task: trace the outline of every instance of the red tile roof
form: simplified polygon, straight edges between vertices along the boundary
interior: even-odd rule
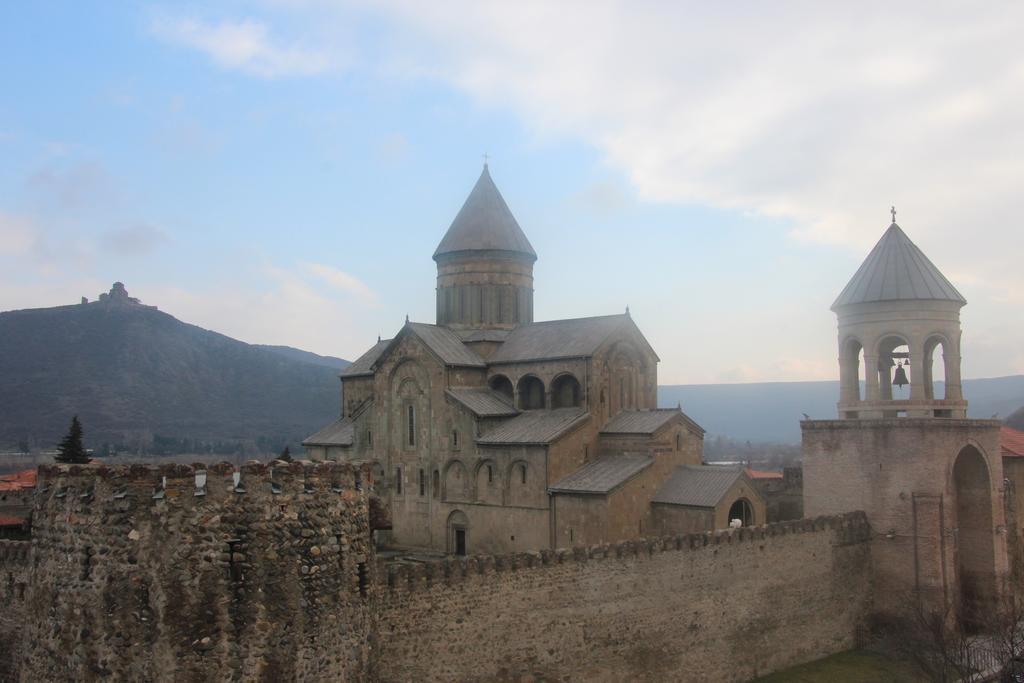
[[[748,476],[752,479],[781,479],[785,477],[782,472],[756,470],[746,467]]]
[[[14,491],[35,488],[37,480],[37,469],[30,469],[10,474],[0,475],[0,491]]]
[[[0,527],[21,526],[25,524],[28,519],[23,517],[9,516],[0,516]]]
[[[1024,457],[1024,431],[1020,431],[1006,426],[1002,426],[1000,435],[1001,439],[1002,455],[1013,457]]]

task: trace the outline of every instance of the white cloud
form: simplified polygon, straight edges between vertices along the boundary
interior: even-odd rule
[[[154,21],[153,29],[156,34],[167,41],[200,51],[223,68],[240,70],[255,75],[270,78],[289,76],[309,76],[321,74],[335,67],[333,60],[326,51],[311,48],[297,43],[285,45],[271,39],[270,32],[265,24],[251,19],[210,23],[193,18],[175,19],[164,17]]]
[[[28,254],[32,249],[36,240],[36,233],[28,218],[0,211],[0,256],[22,256]]]
[[[303,265],[307,271],[337,289],[354,296],[361,303],[367,304],[376,302],[376,295],[370,287],[354,276],[331,266],[311,262]]]

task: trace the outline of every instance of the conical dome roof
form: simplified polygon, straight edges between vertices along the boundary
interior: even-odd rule
[[[526,236],[521,229],[494,183],[485,164],[480,177],[434,253],[434,259],[446,254],[469,251],[505,251],[520,254],[534,261],[537,256]]]
[[[897,224],[893,222],[833,304],[832,309],[854,304],[898,300],[943,300],[966,304],[966,300],[939,270],[909,238]]]

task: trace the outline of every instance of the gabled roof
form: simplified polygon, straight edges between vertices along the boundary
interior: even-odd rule
[[[914,243],[909,238],[896,223],[892,223],[833,304],[832,309],[859,303],[899,300],[943,300],[966,304],[966,300]]]
[[[372,347],[353,362],[339,374],[343,377],[349,377],[373,374],[373,365],[391,342],[393,340],[380,340]]]
[[[457,330],[456,332],[464,342],[481,342],[485,341],[496,342],[503,342],[509,334],[509,330],[493,329],[470,329],[468,330]]]
[[[653,434],[677,417],[687,417],[678,409],[655,409],[648,410],[622,411],[610,420],[600,431],[604,434],[639,434],[646,435]]]
[[[476,440],[479,445],[503,445],[508,444],[531,445],[545,445],[555,441],[563,435],[589,418],[589,413],[582,408],[563,408],[548,410],[529,410],[502,423]]]
[[[1000,429],[1001,452],[1003,456],[1020,457],[1024,457],[1024,432],[1012,428],[1004,425]]]
[[[422,323],[406,322],[404,326],[393,339],[380,342],[372,349],[354,362],[342,376],[350,376],[351,367],[369,368],[360,374],[372,374],[376,367],[400,341],[405,334],[413,334],[424,343],[433,354],[445,365],[465,367],[486,367],[486,363],[464,343],[457,333],[446,327]],[[362,361],[372,356],[372,361],[367,364]]]
[[[649,455],[611,455],[598,458],[565,477],[549,487],[549,492],[584,494],[606,494],[617,488],[651,465],[654,459]]]
[[[734,484],[744,474],[742,468],[710,465],[685,465],[676,468],[655,495],[651,502],[664,504],[711,508],[715,507]]]
[[[478,417],[497,417],[518,415],[519,411],[512,405],[511,399],[502,393],[489,388],[462,387],[448,389],[445,393],[464,406]]]
[[[538,257],[494,183],[485,164],[480,177],[434,253],[434,260],[445,254],[469,251],[501,251],[517,253],[535,261]]]
[[[612,333],[632,321],[628,314],[613,315],[539,322],[521,325],[510,331],[505,341],[487,360],[491,364],[565,358],[591,357]]]
[[[303,446],[351,446],[354,442],[355,431],[353,422],[347,417],[343,417],[336,420],[301,442]]]
[[[486,367],[485,363],[481,357],[467,347],[457,333],[446,327],[422,323],[407,323],[407,327],[411,330],[447,365],[477,367]]]

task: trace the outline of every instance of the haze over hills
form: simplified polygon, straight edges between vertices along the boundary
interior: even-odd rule
[[[0,313],[0,448],[12,447],[25,440],[34,448],[51,448],[66,430],[73,414],[78,414],[85,425],[87,446],[97,449],[106,443],[137,449],[182,440],[211,444],[228,441],[260,441],[266,449],[297,442],[335,417],[339,404],[338,368],[348,362],[285,347],[257,347],[184,322],[128,296],[121,285],[98,302],[43,309],[18,310]]]
[[[658,398],[660,407],[674,407],[678,402],[686,413],[713,435],[721,435],[740,440],[800,443],[799,422],[804,412],[814,419],[835,419],[839,388],[839,381],[813,381],[707,385],[668,385],[659,387]],[[1005,419],[1024,405],[1024,374],[1005,377],[963,380],[963,390],[968,402],[969,417],[988,418],[996,415]],[[936,392],[943,392],[942,382],[936,382]]]
[[[151,452],[214,448],[229,453],[243,442],[248,452],[274,452],[289,443],[292,447],[335,417],[339,406],[338,370],[350,364],[344,359],[322,356],[290,347],[251,345],[184,322],[128,296],[121,285],[95,303],[0,313],[0,451],[25,442],[37,449],[51,449],[66,430],[72,415],[77,413],[85,424],[87,445],[97,450],[106,444]],[[672,385],[659,387],[659,404],[666,408],[678,404],[711,434],[741,441],[798,443],[801,413],[817,418],[834,418],[838,386],[837,381],[706,385]],[[1024,405],[1024,376],[965,380],[964,387],[972,417],[1009,416]]]

